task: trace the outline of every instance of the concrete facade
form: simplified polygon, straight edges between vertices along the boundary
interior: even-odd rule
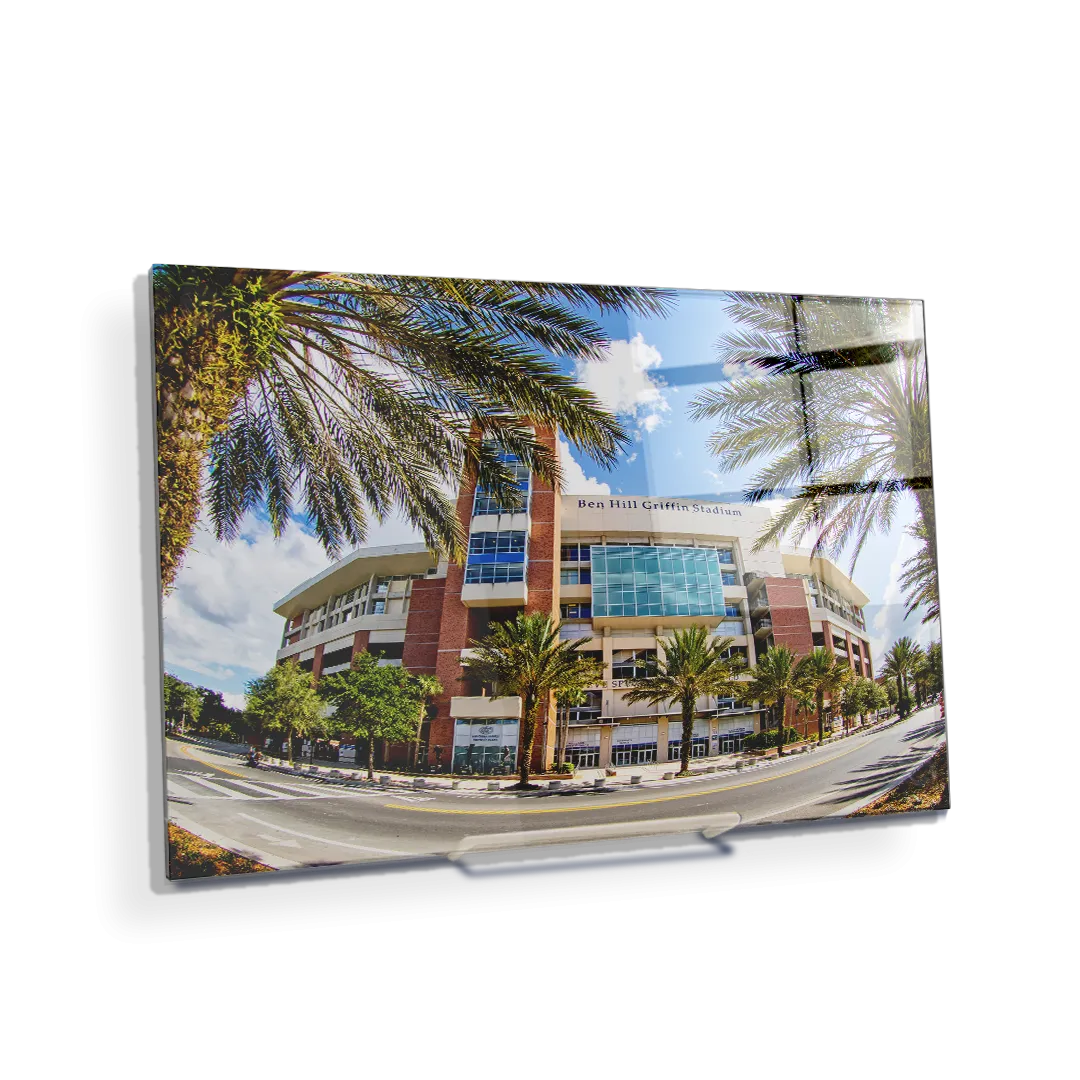
[[[465,567],[437,560],[420,544],[361,549],[297,588],[274,607],[286,621],[278,660],[294,659],[318,675],[347,669],[352,653],[364,648],[385,653],[382,662],[437,676],[444,689],[420,733],[420,747],[378,747],[378,760],[386,767],[416,762],[434,771],[507,772],[516,767],[520,701],[515,698],[491,698],[485,688],[468,683],[461,660],[470,640],[483,637],[490,621],[512,617],[517,610],[542,611],[562,621],[563,638],[589,638],[586,648],[603,662],[604,680],[590,691],[588,704],[570,712],[564,756],[586,768],[676,760],[683,729],[676,711],[627,704],[622,691],[677,626],[704,625],[753,665],[762,649],[785,644],[800,657],[819,644],[847,660],[855,673],[874,676],[862,609],[869,598],[830,561],[791,547],[753,551],[753,543],[772,514],[768,505],[727,504],[646,496],[559,496],[530,477],[525,508],[510,513],[491,508],[491,498],[464,483],[458,496],[458,512],[469,525],[470,554]],[[711,757],[741,749],[742,739],[762,727],[761,708],[701,698],[694,728],[693,757]],[[542,771],[552,764],[558,748],[559,726],[552,701],[533,741],[532,769]]]

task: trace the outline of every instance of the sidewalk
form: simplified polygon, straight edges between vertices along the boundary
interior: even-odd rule
[[[533,780],[537,788],[566,791],[611,790],[658,783],[681,784],[768,769],[792,758],[814,753],[819,748],[817,743],[811,743],[803,749],[768,758],[731,754],[691,761],[691,776],[677,777],[681,762],[659,762],[612,768],[612,777],[602,768],[581,769],[571,776]],[[455,778],[446,774],[389,772],[377,769],[374,781],[367,780],[365,766],[323,762],[315,765],[297,761],[290,767],[285,760],[265,755],[257,771],[299,776],[323,783],[354,787],[470,793],[506,791],[518,782],[516,776],[484,776]],[[186,742],[242,760],[246,755],[246,747],[197,737],[180,737]],[[897,718],[892,717],[855,729],[849,737],[834,733],[823,741],[822,747],[877,731]]]

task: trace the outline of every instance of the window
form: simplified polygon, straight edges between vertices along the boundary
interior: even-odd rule
[[[576,619],[591,619],[592,615],[591,603],[568,603],[560,605],[560,610],[561,618],[565,620]]]
[[[623,744],[616,746],[613,750],[613,761],[616,766],[635,765],[655,762],[657,745],[655,741],[650,743],[630,744]]]
[[[704,737],[693,737],[691,741],[691,758],[703,758],[707,756],[708,742],[708,736]],[[682,742],[681,737],[676,740],[669,740],[668,747],[668,761],[678,761],[681,757],[681,748]]]
[[[734,565],[734,556],[731,549],[724,548],[715,550],[720,563]]]
[[[644,678],[648,676],[650,664],[656,660],[657,654],[656,649],[642,649],[638,650],[618,650],[613,653],[612,672],[612,679],[623,679]]]
[[[352,647],[347,647],[324,653],[322,663],[322,669],[350,663],[352,656]]]
[[[737,573],[734,571],[722,570],[721,575],[723,585],[728,586],[734,586],[738,584]]]
[[[514,478],[514,485],[522,494],[522,505],[515,507],[503,506],[495,496],[491,494],[484,488],[478,487],[474,497],[473,516],[492,514],[528,512],[529,474],[528,466],[523,465],[514,454],[499,454],[500,461],[509,466]]]
[[[373,601],[371,609],[371,614],[384,614],[386,607],[386,601],[382,599],[378,599]]]
[[[369,644],[368,651],[382,659],[387,660],[401,660],[403,655],[404,641],[397,642],[379,642]]]
[[[524,562],[526,558],[526,533],[522,531],[476,533],[471,536],[467,564],[472,565],[487,563],[515,563]]]
[[[465,578],[465,584],[494,584],[524,581],[524,563],[511,564],[496,564],[470,565],[466,567]]]
[[[590,544],[569,543],[561,545],[560,556],[562,562],[588,562],[590,559]]]
[[[586,700],[583,704],[571,706],[566,710],[569,724],[591,724],[600,716],[602,708],[602,691],[588,691],[585,696]]]
[[[606,547],[594,545],[591,549],[594,617],[642,617],[724,615],[725,609],[719,551],[715,549],[655,546]]]
[[[587,568],[579,569],[564,569],[560,571],[560,585],[590,584],[591,580],[591,571]]]
[[[736,603],[725,603],[724,614],[729,617],[737,618],[741,617],[742,613],[738,604]]]

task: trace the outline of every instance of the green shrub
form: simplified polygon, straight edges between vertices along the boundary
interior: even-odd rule
[[[774,748],[777,744],[777,733],[776,728],[768,731],[760,731],[743,739],[743,748],[753,750]],[[804,737],[802,733],[793,727],[787,727],[784,731],[784,744],[802,741]]]

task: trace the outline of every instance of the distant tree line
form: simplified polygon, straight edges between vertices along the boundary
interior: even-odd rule
[[[200,735],[223,741],[242,742],[254,729],[243,711],[226,705],[220,692],[192,684],[167,673],[164,676],[164,718],[166,731],[175,734]]]

